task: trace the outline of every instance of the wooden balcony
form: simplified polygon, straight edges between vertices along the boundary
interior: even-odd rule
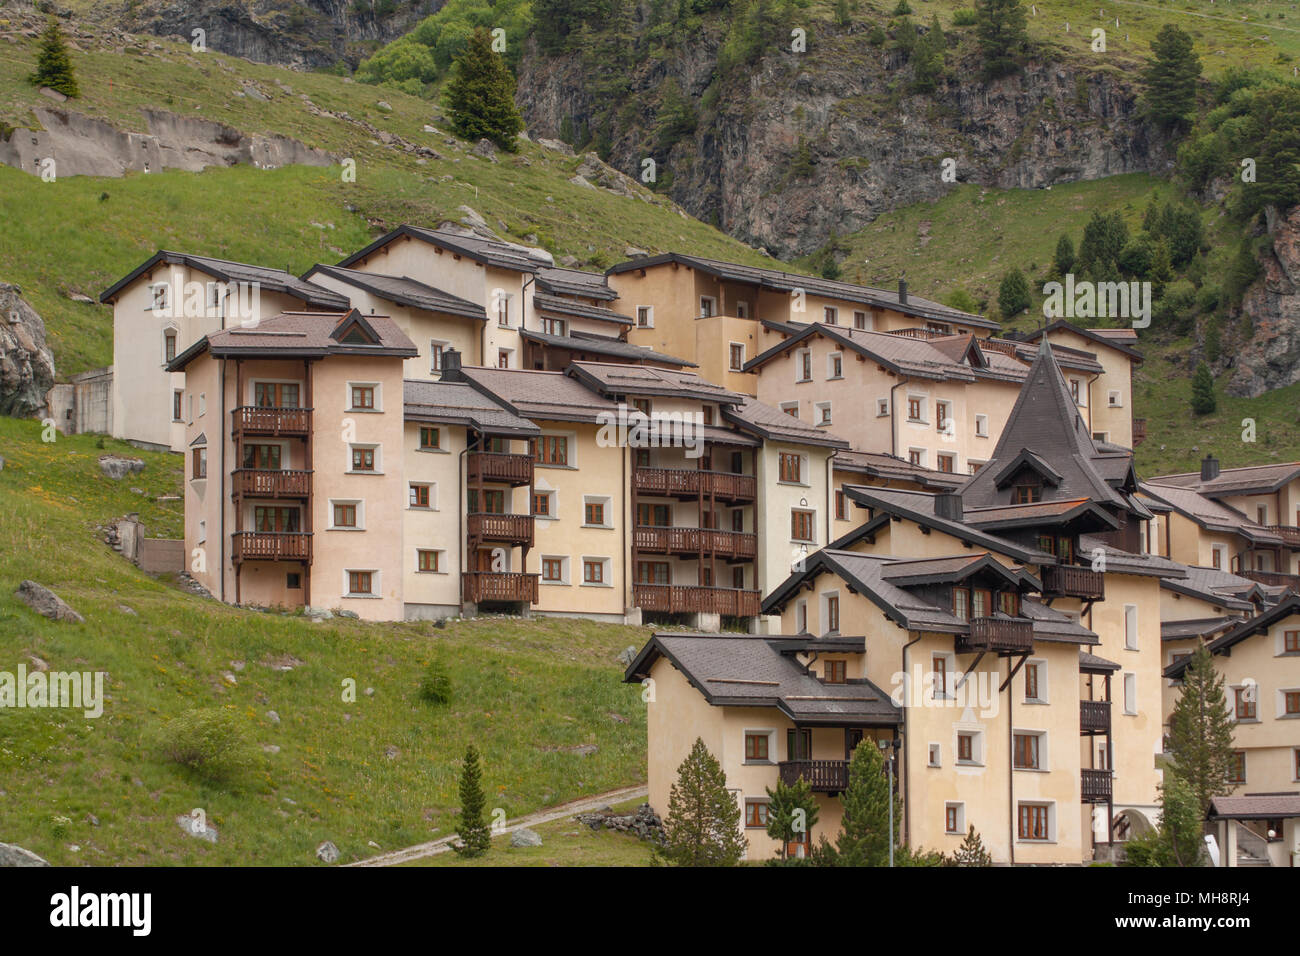
[[[1132,441],[1135,448],[1147,438],[1146,419],[1142,418],[1134,418],[1132,421]]]
[[[1268,529],[1280,536],[1288,547],[1295,548],[1300,548],[1300,527],[1284,525],[1268,525]]]
[[[293,470],[237,469],[232,474],[232,497],[245,496],[265,498],[309,498],[311,493],[311,471]]]
[[[1097,700],[1081,700],[1080,705],[1080,735],[1110,734],[1111,730],[1111,701]]]
[[[660,468],[636,468],[634,472],[635,488],[638,494],[654,496],[679,498],[712,497],[728,501],[753,501],[757,495],[756,479],[752,476],[724,472]]]
[[[969,635],[958,635],[956,639],[956,652],[963,653],[985,651],[999,653],[1031,652],[1033,648],[1033,624],[1028,619],[984,617],[972,619],[969,623],[970,631]]]
[[[1240,576],[1264,585],[1287,587],[1300,595],[1300,575],[1270,571],[1252,570],[1247,569],[1235,572]]]
[[[1081,769],[1081,802],[1092,804],[1105,804],[1111,800],[1113,787],[1112,774],[1110,770]]]
[[[283,436],[305,436],[310,433],[311,426],[312,410],[307,408],[297,408],[242,406],[232,410],[232,433],[237,436],[241,433],[248,435]]]
[[[1054,598],[1063,597],[1094,601],[1104,599],[1104,574],[1090,568],[1074,565],[1046,565],[1041,568],[1042,586],[1043,597]]]
[[[755,558],[757,550],[756,535],[747,533],[709,529],[670,527],[637,526],[634,533],[634,546],[638,551],[654,553],[688,555],[713,554],[726,559],[751,560]]]
[[[761,603],[760,591],[697,586],[635,584],[634,589],[634,604],[645,611],[665,613],[714,613],[725,616],[744,617],[758,616]]]
[[[840,793],[847,789],[849,774],[849,760],[809,760],[780,761],[778,768],[781,781],[787,785],[793,785],[800,779],[806,779],[814,792],[833,794]]]
[[[531,547],[534,540],[534,518],[530,515],[503,514],[491,513],[469,513],[467,517],[467,534],[470,539],[481,542],[498,542]]]
[[[470,452],[467,456],[467,484],[474,485],[480,482],[503,483],[512,486],[532,485],[534,477],[534,460],[529,455],[481,452]]]
[[[279,561],[312,562],[312,537],[311,533],[291,532],[237,532],[232,535],[232,558],[233,562],[254,561]]]
[[[479,604],[494,602],[525,603],[535,603],[538,599],[538,582],[539,578],[538,574],[490,572],[464,572],[462,577],[463,601]]]

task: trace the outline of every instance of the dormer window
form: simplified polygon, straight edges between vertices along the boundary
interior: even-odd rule
[[[1041,483],[1025,480],[1013,486],[1013,492],[1012,503],[1017,505],[1037,502],[1041,500],[1042,488]]]
[[[1062,564],[1068,564],[1073,562],[1075,554],[1074,539],[1067,536],[1055,536],[1048,534],[1039,534],[1037,540],[1037,545],[1039,549],[1057,557]]]
[[[842,660],[826,660],[824,666],[824,682],[830,684],[844,684],[846,681],[846,662]]]
[[[992,591],[986,588],[953,586],[952,591],[952,601],[953,613],[959,620],[968,621],[976,618],[989,616],[992,603]]]
[[[998,593],[998,608],[1002,613],[1012,617],[1016,617],[1020,615],[1020,596],[1018,592],[1010,591],[1002,591]]]

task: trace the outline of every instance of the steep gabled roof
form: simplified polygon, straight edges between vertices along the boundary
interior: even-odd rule
[[[456,296],[407,276],[397,276],[374,273],[321,264],[316,264],[301,277],[306,280],[317,274],[326,275],[373,294],[392,303],[428,311],[442,312],[487,321],[486,311],[482,306]]]
[[[377,315],[361,316],[357,309],[342,313],[287,312],[263,320],[254,327],[236,326],[211,333],[201,338],[168,364],[168,371],[182,371],[203,352],[209,352],[215,357],[322,358],[331,355],[355,355],[409,358],[418,356],[418,349],[390,317]],[[346,332],[354,329],[363,331],[362,342],[343,338]]]
[[[561,296],[536,291],[533,298],[535,308],[544,313],[554,313],[612,323],[621,327],[630,327],[635,323],[632,318],[605,307],[594,306]]]
[[[403,224],[337,263],[341,267],[348,267],[367,258],[375,252],[397,239],[403,237],[418,240],[486,265],[531,274],[554,267],[553,257],[544,250],[496,240],[487,239],[468,232],[444,228],[433,230],[407,224]]]
[[[1208,531],[1239,535],[1253,544],[1281,547],[1287,544],[1282,536],[1268,528],[1254,523],[1239,511],[1197,491],[1184,487],[1143,482],[1139,487],[1142,493],[1165,504],[1172,510]]]
[[[1228,654],[1233,646],[1259,633],[1264,633],[1275,624],[1296,615],[1300,615],[1300,596],[1291,594],[1278,604],[1244,621],[1227,633],[1208,644],[1207,647],[1211,654]],[[1188,665],[1189,661],[1181,661],[1167,667],[1164,672],[1165,676],[1175,680],[1181,678]]]
[[[466,382],[451,382],[416,380],[404,380],[404,420],[425,423],[454,425],[471,428],[488,435],[516,437],[531,437],[541,434],[541,429],[532,422],[515,414],[503,405],[475,389]]]
[[[271,291],[279,292],[297,298],[305,304],[328,309],[345,310],[351,305],[347,297],[296,277],[287,271],[192,254],[160,250],[134,270],[101,293],[100,302],[108,303],[123,289],[159,264],[185,265],[223,282],[254,284]]]
[[[1139,363],[1143,362],[1143,356],[1126,343],[1137,341],[1136,333],[1129,329],[1091,329],[1079,327],[1062,319],[1057,319],[1045,327],[1026,334],[1024,339],[1031,342],[1038,341],[1043,335],[1062,330],[1074,333],[1094,343],[1119,352],[1125,355],[1133,361]]]
[[[758,435],[769,441],[828,447],[841,451],[849,449],[849,442],[840,438],[823,427],[809,425],[778,409],[746,396],[742,402],[721,408],[721,417],[726,421],[745,431]]]

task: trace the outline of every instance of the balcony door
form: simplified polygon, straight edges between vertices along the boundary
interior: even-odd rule
[[[797,760],[811,760],[812,742],[811,729],[792,728],[787,730],[787,759],[792,761]]]
[[[854,750],[864,738],[864,733],[862,729],[858,728],[845,728],[845,760],[850,760]]]
[[[243,467],[247,469],[268,470],[281,470],[282,447],[277,444],[245,444]]]
[[[254,384],[256,406],[266,408],[300,408],[300,389],[298,384],[292,383],[258,382]]]
[[[483,508],[479,508],[479,489],[468,489],[468,513],[506,514],[504,490],[492,490],[484,489],[483,494]]]
[[[300,514],[299,509],[290,507],[254,506],[254,529],[261,533],[273,533],[277,532],[294,533],[301,531]]]

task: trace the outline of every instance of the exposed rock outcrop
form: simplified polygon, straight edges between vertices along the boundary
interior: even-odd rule
[[[21,289],[16,285],[0,282],[0,414],[13,417],[31,417],[42,413],[46,406],[46,395],[54,383],[55,371],[53,354],[46,344],[46,333],[44,323],[38,313],[22,298]]]
[[[0,842],[0,867],[47,867],[51,864],[34,853],[19,846]]]
[[[51,590],[31,580],[23,580],[15,593],[17,598],[38,613],[52,620],[76,623],[84,623],[84,617],[69,606]]]
[[[1251,397],[1300,381],[1300,205],[1284,216],[1271,209],[1267,210],[1267,225],[1272,248],[1263,256],[1261,274],[1247,291],[1241,307],[1250,320],[1252,332],[1247,340],[1234,342],[1233,347],[1225,350],[1233,366],[1226,390],[1231,395]]]

